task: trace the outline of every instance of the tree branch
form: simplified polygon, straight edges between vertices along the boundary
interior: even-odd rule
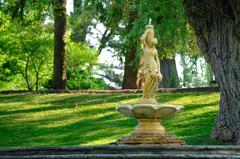
[[[101,41],[100,39],[100,44],[97,50],[98,50],[98,55],[100,55],[102,51],[102,49],[106,47],[106,45],[110,38],[113,32],[113,30],[111,29],[106,29],[103,35],[102,36]]]

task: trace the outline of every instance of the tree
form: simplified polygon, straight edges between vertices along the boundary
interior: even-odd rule
[[[53,8],[54,18],[54,28],[55,26],[54,33],[54,49],[53,82],[53,88],[56,89],[65,89],[66,83],[66,75],[65,52],[66,52],[65,48],[66,42],[65,44],[66,24],[66,0],[58,0],[52,1],[52,5],[51,6],[51,1],[46,0],[36,1],[24,0],[21,0],[17,1],[8,1],[4,3],[6,12],[10,13],[13,19],[14,18],[18,18],[23,25],[28,25],[29,23],[33,23],[40,20],[44,20],[46,16],[50,6],[54,7]],[[28,20],[24,19],[24,17],[28,17]]]
[[[51,50],[52,52],[52,37],[49,31],[49,26],[44,24],[40,22],[31,23],[25,26],[16,21],[14,21],[7,15],[3,13],[0,13],[1,17],[1,21],[5,24],[0,26],[0,32],[1,40],[0,38],[1,52],[1,61],[0,68],[1,70],[0,77],[7,76],[9,78],[2,78],[3,81],[7,81],[9,82],[18,80],[16,85],[21,85],[23,79],[27,89],[32,90],[35,88],[36,91],[38,91],[39,86],[43,84],[51,75],[51,69],[47,69],[52,61]],[[20,74],[21,78],[18,77]]]
[[[83,43],[77,43],[69,41],[68,40],[67,49],[67,54],[66,58],[67,62],[67,75],[68,79],[67,88],[70,89],[103,89],[107,88],[107,86],[102,78],[98,78],[93,76],[94,73],[98,66],[97,63],[98,58],[96,50],[92,49],[87,45]]]
[[[189,22],[193,27],[198,40],[198,44],[201,49],[204,56],[210,65],[220,88],[220,100],[219,111],[215,122],[215,126],[212,132],[212,138],[223,141],[240,144],[240,72],[240,42],[239,44],[240,36],[240,2],[237,0],[205,0],[201,1],[191,0],[185,0],[184,3]]]
[[[66,65],[65,61],[66,45],[66,23],[67,19],[66,12],[66,0],[55,0],[54,2],[53,0],[54,19],[54,28],[55,26],[54,33],[54,53],[53,80],[53,88],[56,89],[65,89],[66,85]]]
[[[74,0],[74,10],[70,18],[70,26],[72,31],[70,36],[73,41],[76,42],[82,42],[87,43],[86,39],[87,35],[91,35],[91,29],[93,29],[97,30],[101,34],[97,39],[99,42],[99,46],[97,47],[98,55],[100,55],[102,51],[106,46],[107,48],[107,44],[112,36],[113,32],[113,29],[109,27],[109,21],[113,24],[117,20],[110,18],[112,20],[109,20],[109,17],[107,19],[107,12],[104,8],[104,5],[109,5],[108,2],[102,1],[84,0]],[[104,24],[105,30],[101,31],[97,29],[97,24],[101,24],[100,23]]]
[[[134,61],[136,60],[137,44],[138,44],[135,38],[136,37],[134,37],[130,35],[128,40],[129,42],[127,50],[125,57],[124,70],[124,74],[123,78],[122,89],[136,89],[137,87],[136,83],[137,79],[137,67],[136,63],[134,66]],[[138,12],[135,7],[134,9],[130,10],[129,13],[128,17],[128,22],[126,26],[126,30],[129,34],[133,28],[134,22],[138,17]]]
[[[159,83],[159,87],[162,88],[175,88],[179,87],[180,84],[179,81],[176,65],[175,58],[174,56],[172,59],[164,58],[160,61],[161,71],[163,78],[161,82]]]
[[[136,77],[138,64],[141,54],[139,39],[135,37],[140,37],[144,30],[145,25],[148,23],[149,18],[152,18],[159,40],[159,52],[162,62],[165,66],[161,67],[166,69],[162,69],[163,74],[169,75],[170,72],[175,74],[170,76],[176,78],[171,80],[172,82],[163,81],[165,87],[174,87],[179,85],[178,78],[175,67],[176,68],[173,55],[176,51],[180,51],[181,47],[184,42],[185,26],[185,20],[183,7],[180,4],[180,0],[172,1],[162,1],[154,0],[146,1],[142,0],[124,1],[97,1],[87,0],[85,1],[75,1],[74,8],[74,12],[71,18],[71,23],[73,32],[71,36],[76,41],[85,41],[86,34],[90,34],[88,28],[96,28],[96,23],[100,23],[104,24],[105,30],[100,38],[98,39],[100,44],[98,47],[99,55],[103,48],[110,47],[114,49],[115,55],[119,57],[119,59],[123,59],[125,65],[124,70],[124,75],[122,88],[136,88]]]
[[[70,21],[70,26],[72,30],[72,33],[70,37],[71,37],[72,41],[77,42],[86,42],[86,38],[87,34],[89,31],[89,26],[90,26],[94,16],[93,17],[94,9],[94,4],[87,0],[74,0],[73,7],[73,13],[71,14]]]
[[[181,61],[180,63],[183,69],[181,82],[183,87],[200,87],[209,86],[208,80],[208,76],[209,70],[205,69],[207,64],[203,58],[196,54],[192,55],[181,54]]]
[[[105,70],[102,72],[98,72],[98,74],[96,75],[98,75],[112,83],[113,83],[113,86],[119,88],[122,86],[123,73],[118,73],[121,72],[123,69],[122,65],[119,65],[117,66],[113,64],[106,64],[102,63],[104,64],[99,64],[99,70]]]
[[[167,1],[151,0],[147,1],[141,0],[135,0],[133,1],[124,2],[118,1],[114,1],[109,7],[111,11],[111,16],[115,15],[115,17],[121,18],[119,25],[120,27],[115,29],[115,32],[118,36],[120,40],[118,40],[118,45],[114,45],[114,47],[119,56],[123,56],[125,60],[124,73],[123,83],[122,88],[136,88],[136,77],[137,69],[140,57],[142,53],[140,46],[140,42],[139,38],[144,31],[145,27],[148,23],[150,17],[152,20],[152,24],[154,25],[157,38],[159,41],[158,50],[160,59],[166,61],[161,63],[167,66],[162,68],[169,68],[167,69],[162,69],[163,74],[176,73],[176,66],[172,66],[176,62],[170,62],[172,58],[174,53],[181,50],[181,45],[185,42],[184,38],[186,33],[184,11],[179,0],[173,1]],[[178,80],[177,74],[171,76],[176,78],[173,82],[177,82]],[[174,69],[170,71],[170,69]],[[163,72],[168,71],[170,72]]]

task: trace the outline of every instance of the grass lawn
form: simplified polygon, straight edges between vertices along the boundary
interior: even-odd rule
[[[119,104],[136,102],[141,96],[141,94],[55,94],[41,95],[24,94],[20,95],[0,95],[0,147],[35,146],[92,145],[98,145],[107,144],[115,141],[122,136],[127,134],[132,131],[134,127],[137,123],[135,119],[130,119],[122,115],[115,110],[115,106]],[[209,137],[211,132],[218,109],[219,93],[168,93],[166,94],[158,94],[157,99],[159,103],[177,104],[186,106],[184,112],[176,116],[163,121],[162,123],[170,134],[175,134],[184,140],[188,144],[194,145],[211,144],[222,144],[217,142],[211,141]]]

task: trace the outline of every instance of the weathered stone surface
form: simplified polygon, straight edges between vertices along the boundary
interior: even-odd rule
[[[153,144],[162,145],[180,145],[184,143],[184,142],[177,138],[178,137],[170,136],[165,134],[165,128],[161,125],[160,120],[174,115],[175,114],[180,112],[183,110],[183,106],[179,106],[166,104],[157,104],[143,103],[145,104],[139,103],[141,104],[127,105],[120,105],[116,107],[117,110],[128,117],[135,118],[138,120],[138,124],[131,135],[124,137],[123,137],[116,142],[118,144],[134,144],[132,145],[141,144],[146,144],[155,145]]]
[[[70,159],[131,159],[231,159],[240,159],[240,146],[231,146],[227,145],[223,146],[218,146],[214,145],[208,146],[191,146],[187,145],[177,146],[146,146],[140,145],[136,146],[128,145],[120,145],[116,146],[81,146],[69,147],[65,146],[59,147],[32,147],[24,148],[26,147],[14,148],[10,148],[0,149],[0,159],[33,159],[31,158],[40,159],[46,158],[57,159],[61,158]]]
[[[183,111],[183,106],[172,105],[168,104],[138,104],[130,105],[127,104],[123,105],[119,105],[116,107],[117,111],[118,111],[127,116],[132,118],[143,119],[163,119],[171,116],[177,113],[179,113]]]
[[[172,135],[167,135],[163,133],[164,134],[158,133],[135,133],[137,134],[133,134],[126,136],[125,136],[119,139],[115,144],[132,145],[183,145],[184,143],[184,141],[183,141],[177,137]]]

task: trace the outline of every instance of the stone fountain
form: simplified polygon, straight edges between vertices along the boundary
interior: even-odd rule
[[[142,57],[140,61],[140,67],[138,71],[137,85],[140,87],[143,87],[143,96],[138,103],[132,105],[128,104],[122,105],[118,105],[116,108],[119,112],[126,116],[131,118],[135,118],[138,120],[138,124],[130,135],[121,138],[115,143],[120,144],[131,144],[135,145],[139,144],[148,145],[180,145],[185,143],[182,140],[175,136],[165,133],[165,128],[160,124],[160,120],[167,118],[176,114],[183,110],[183,106],[179,106],[166,104],[158,104],[155,96],[158,83],[162,80],[162,76],[160,70],[160,64],[157,51],[155,47],[157,43],[157,40],[154,35],[154,28],[150,22],[141,38],[141,41],[143,53]]]

